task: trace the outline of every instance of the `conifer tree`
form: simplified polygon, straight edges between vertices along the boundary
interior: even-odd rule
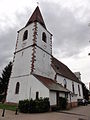
[[[8,86],[9,79],[11,74],[12,66],[12,62],[8,62],[10,63],[6,66],[2,72],[2,74],[0,78],[0,94],[4,94],[4,97],[6,97],[7,90]]]

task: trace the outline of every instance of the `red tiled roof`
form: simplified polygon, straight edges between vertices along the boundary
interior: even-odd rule
[[[56,58],[52,57],[52,66],[56,73],[61,75],[76,82],[82,83],[79,81],[79,80],[71,70],[64,64],[58,60]]]
[[[27,26],[32,23],[35,22],[39,22],[46,30],[46,27],[42,16],[40,10],[38,6],[37,6],[35,10],[28,21],[26,25]]]
[[[66,92],[70,92],[70,91],[66,89],[60,84],[56,82],[56,81],[49,78],[44,77],[39,75],[34,74],[33,76],[35,77],[43,84],[50,90],[55,91]]]

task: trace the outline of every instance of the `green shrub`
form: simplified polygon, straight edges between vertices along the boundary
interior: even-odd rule
[[[29,101],[27,100],[21,100],[23,101],[19,101],[19,103],[18,107],[20,111],[20,112],[24,113],[28,113],[29,107]]]
[[[42,98],[34,100],[30,99],[32,100],[27,100],[19,101],[19,105],[18,105],[20,112],[27,113],[38,113],[45,112],[49,111],[50,107],[50,103],[48,98]]]
[[[67,98],[59,97],[59,103],[60,109],[66,109],[67,105]]]

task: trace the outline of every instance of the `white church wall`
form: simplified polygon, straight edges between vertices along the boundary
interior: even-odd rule
[[[59,96],[60,97],[65,97],[65,93],[61,93],[60,91]]]
[[[63,77],[59,75],[57,75],[57,79],[56,79],[58,83],[59,83],[64,86],[64,77]]]
[[[56,92],[52,91],[50,91],[49,94],[50,105],[56,105]]]
[[[71,96],[71,102],[77,102],[77,96]]]
[[[29,88],[31,88],[31,95],[30,96],[31,96],[31,98],[35,99],[36,98],[36,92],[39,92],[39,98],[42,97],[43,99],[44,97],[48,97],[49,98],[49,89],[45,86],[38,80],[33,75],[31,75],[30,80],[28,80],[31,83],[29,84]],[[30,90],[30,89],[29,90]],[[30,93],[30,92],[29,93]]]
[[[9,83],[7,95],[6,102],[10,102],[17,103],[20,101],[18,100],[32,99],[30,98],[35,99],[36,97],[36,92],[39,92],[39,98],[42,97],[42,98],[47,97],[49,98],[49,89],[46,87],[38,80],[32,75],[30,75],[28,76],[16,78],[11,79]],[[20,84],[19,94],[15,94],[16,83],[19,82]]]
[[[77,94],[77,97],[76,98],[74,96],[73,100],[75,98],[76,99],[77,98],[78,99],[82,99],[83,98],[82,89],[82,85],[81,84],[71,80],[62,76],[58,75],[57,76],[57,82],[63,85],[64,87],[64,78],[66,80],[67,84],[67,89],[71,91],[72,92],[73,92],[72,87],[72,82],[74,82],[74,86],[75,94]],[[79,96],[78,85],[80,85],[80,90],[81,96]]]
[[[18,100],[28,99],[28,76],[24,76],[26,77],[13,78],[9,80],[11,81],[9,83],[7,95],[6,102],[10,102],[17,103],[20,101]],[[15,94],[16,84],[18,81],[20,84],[19,94]]]
[[[31,67],[31,63],[32,51],[32,47],[28,47],[30,48],[24,49],[24,50],[17,53],[16,54],[14,59],[14,63],[13,64],[11,77],[20,76],[30,74]]]
[[[36,48],[36,61],[34,62],[34,66],[35,68],[34,73],[37,74],[47,77],[52,78],[53,79],[55,75],[55,73],[51,66],[51,56],[49,55],[45,52],[37,47]]]

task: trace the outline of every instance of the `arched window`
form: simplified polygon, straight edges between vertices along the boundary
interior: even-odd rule
[[[78,84],[78,90],[79,96],[81,96],[80,87]]]
[[[44,31],[42,34],[42,40],[45,42],[47,42],[46,38],[47,39],[46,37],[46,33]]]
[[[28,30],[26,30],[23,35],[23,41],[27,39],[28,35]]]
[[[73,81],[72,84],[72,91],[75,95],[74,83]]]
[[[15,94],[19,94],[20,83],[18,82],[16,83]]]
[[[66,79],[63,80],[64,85],[65,89],[67,87],[67,83]]]

